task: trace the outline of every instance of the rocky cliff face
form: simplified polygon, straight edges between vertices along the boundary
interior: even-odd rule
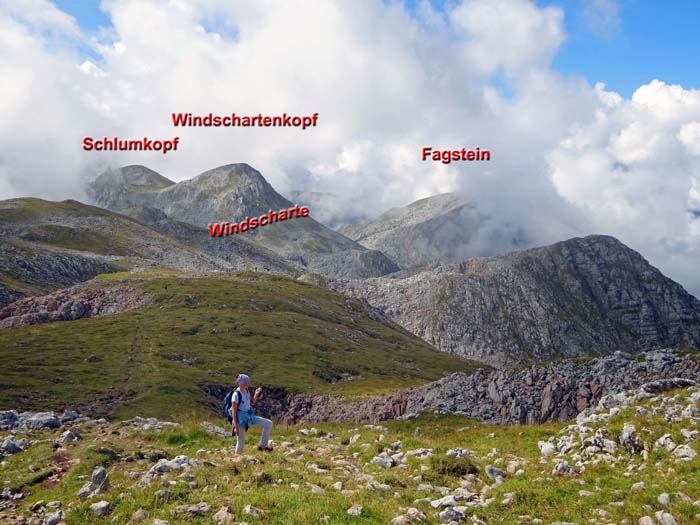
[[[68,289],[64,289],[44,296],[26,297],[0,309],[0,329],[21,327],[50,322],[71,320],[117,314],[141,306],[146,303],[148,297],[142,289],[126,284],[115,284],[107,286],[76,286]]]
[[[282,409],[276,416],[285,422],[360,421],[380,421],[389,419],[411,417],[423,411],[458,414],[473,419],[499,424],[530,424],[574,419],[579,413],[597,405],[602,398],[650,383],[646,388],[651,392],[687,386],[700,380],[700,361],[697,355],[683,356],[668,350],[657,350],[634,356],[620,352],[610,356],[582,362],[571,360],[528,368],[497,371],[478,370],[472,374],[456,373],[428,385],[411,389],[393,395],[376,397],[361,402],[348,404],[337,398],[326,396],[292,396],[282,405]]]
[[[368,248],[379,250],[405,269],[441,262],[459,261],[469,257],[489,255],[526,247],[528,243],[528,235],[519,226],[511,224],[498,224],[492,217],[480,211],[477,205],[454,193],[446,193],[419,200],[405,207],[391,209],[374,220],[364,224],[341,227],[339,231]]]
[[[27,295],[41,294],[54,289],[75,284],[92,278],[99,274],[119,271],[118,266],[107,258],[100,255],[69,252],[3,239],[0,243],[0,308]]]
[[[569,357],[605,355],[622,348],[635,352],[663,347],[700,348],[700,301],[648,263],[642,256],[612,237],[591,236],[561,242],[550,246],[486,258],[470,259],[458,264],[439,265],[430,270],[384,278],[336,282],[333,286],[347,294],[362,298],[385,313],[398,324],[444,351],[477,360],[500,368],[523,363],[548,361]]]
[[[293,207],[292,203],[276,192],[260,173],[246,164],[231,164],[210,170],[188,180],[159,189],[142,191],[140,186],[135,189],[131,179],[121,172],[103,175],[90,185],[89,193],[99,205],[116,209],[138,206],[148,206],[161,211],[169,218],[203,228],[214,222],[240,222],[247,216],[252,217],[278,210]],[[289,220],[246,232],[251,241],[285,259],[304,271],[335,277],[358,278],[383,275],[398,270],[397,266],[382,253],[368,249],[308,217]],[[209,242],[226,243],[228,238],[208,238]],[[126,176],[128,184],[123,182]]]

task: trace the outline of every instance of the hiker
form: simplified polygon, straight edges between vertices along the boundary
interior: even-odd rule
[[[258,450],[263,451],[272,451],[272,447],[268,446],[269,438],[272,426],[272,421],[268,419],[262,418],[254,415],[253,409],[263,390],[259,387],[256,389],[252,399],[248,390],[250,383],[250,379],[248,375],[244,374],[240,374],[237,379],[238,388],[233,393],[231,400],[231,408],[232,428],[233,432],[237,437],[237,442],[235,452],[238,454],[242,453],[245,445],[245,434],[250,426],[255,425],[262,427],[262,435],[258,446]]]

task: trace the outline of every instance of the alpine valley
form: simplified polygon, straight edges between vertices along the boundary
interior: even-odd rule
[[[534,248],[531,234],[514,224],[503,226],[459,194],[436,195],[384,213],[365,223],[327,226],[314,218],[313,200],[338,197],[309,191],[292,192],[297,204],[311,200],[311,214],[236,235],[212,238],[207,226],[295,206],[248,164],[229,164],[177,183],[144,166],[127,166],[100,174],[85,188],[91,202],[52,202],[30,197],[0,201],[0,453],[0,523],[28,524],[129,523],[533,523],[655,524],[694,523],[700,510],[699,425],[700,421],[700,301],[619,240],[605,234],[567,239]],[[239,372],[247,372],[265,392],[258,409],[276,420],[274,453],[232,457],[230,434],[220,414],[222,401]]]

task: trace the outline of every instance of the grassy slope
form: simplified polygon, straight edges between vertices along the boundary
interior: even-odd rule
[[[417,498],[439,499],[437,493],[417,491],[419,483],[456,488],[461,480],[455,472],[461,461],[447,459],[445,450],[459,446],[473,451],[475,456],[470,461],[478,469],[478,477],[488,482],[484,472],[486,465],[520,461],[523,476],[508,475],[506,482],[488,493],[496,499],[489,507],[468,510],[467,524],[473,514],[488,523],[511,524],[563,521],[577,523],[636,523],[641,516],[663,509],[673,514],[679,525],[694,523],[700,508],[674,494],[681,491],[693,501],[700,500],[700,458],[689,462],[675,462],[665,450],[652,451],[647,461],[620,450],[620,462],[614,467],[603,462],[589,466],[577,476],[560,478],[551,474],[556,458],[541,459],[537,442],[557,433],[566,424],[502,427],[485,425],[451,416],[423,416],[416,420],[386,423],[389,432],[365,429],[356,425],[318,424],[320,432],[333,432],[337,437],[300,436],[297,427],[276,427],[272,433],[277,442],[292,441],[295,452],[280,446],[270,456],[247,450],[263,461],[259,465],[246,462],[232,463],[231,439],[213,437],[200,430],[197,421],[161,433],[137,431],[130,427],[85,429],[84,441],[66,446],[66,451],[54,452],[50,442],[34,446],[27,452],[6,458],[3,476],[10,486],[30,488],[34,493],[20,505],[26,510],[37,500],[60,500],[68,511],[66,523],[126,523],[135,509],[144,508],[150,518],[168,519],[172,525],[183,523],[212,523],[211,515],[224,505],[230,506],[237,522],[293,525],[319,523],[322,516],[328,515],[332,524],[386,524],[404,507],[417,507],[428,515],[429,523],[438,523],[437,514],[427,503],[415,503]],[[142,474],[152,465],[146,460],[129,463],[111,461],[108,455],[97,453],[97,447],[109,447],[124,456],[142,454],[147,456],[158,450],[210,460],[219,466],[199,466],[192,471],[198,486],[190,489],[177,471],[165,478],[173,481],[174,501],[160,502],[153,494],[164,487],[158,480],[143,490],[125,475],[131,470]],[[606,424],[615,440],[624,422],[634,421],[644,440],[652,441],[668,431],[681,443],[680,430],[689,422],[669,423],[657,416],[635,418],[634,409],[627,409]],[[421,447],[435,448],[435,458],[423,460],[412,458],[405,469],[395,467],[387,470],[367,463],[380,449],[397,440],[402,440],[404,451]],[[112,487],[108,493],[88,502],[81,502],[74,496],[97,463],[109,469]],[[60,459],[80,459],[57,485],[29,483],[48,466],[31,473],[27,465],[50,465]],[[345,461],[393,488],[388,491],[368,491],[358,476],[345,471],[336,459]],[[177,505],[204,501],[212,505],[211,513],[197,518],[178,518],[171,513]],[[104,498],[115,506],[111,516],[96,519],[87,509],[90,503]],[[242,515],[243,506],[250,504],[269,512],[262,519]],[[364,506],[361,517],[349,516],[345,510],[355,503]],[[331,470],[326,474],[313,474],[306,466],[308,461]],[[661,492],[671,493],[671,505],[665,509],[656,500]],[[342,481],[345,489],[358,491],[354,494],[342,494],[330,487],[336,481]],[[362,437],[355,445],[343,446],[341,441],[358,432]],[[325,488],[324,494],[310,494],[307,481]],[[505,493],[516,494],[512,506],[501,504]],[[629,491],[633,483],[644,481],[647,487],[637,492]],[[628,477],[622,476],[628,465],[647,467],[631,469]],[[611,513],[606,519],[597,516],[598,509]],[[580,497],[579,490],[591,491],[592,496]],[[258,429],[251,431],[251,442],[257,439]],[[479,482],[471,491],[478,492],[484,485]],[[423,429],[417,436],[414,431],[417,425]],[[609,505],[622,500],[623,506]],[[422,474],[422,481],[411,479]],[[383,432],[386,439],[377,442]]]
[[[88,252],[102,255],[139,256],[143,255],[142,240],[147,237],[171,247],[175,246],[185,250],[177,241],[161,235],[132,218],[97,207],[70,200],[61,202],[55,202],[34,198],[23,198],[4,201],[0,201],[0,225],[9,228],[19,228],[25,231],[21,239],[43,246]]]
[[[371,321],[359,302],[295,280],[264,274],[243,273],[211,275],[197,278],[153,277],[136,281],[153,296],[152,304],[118,315],[0,331],[0,350],[3,362],[11,364],[0,378],[0,408],[57,408],[74,405],[97,408],[112,416],[144,415],[170,418],[182,417],[194,411],[200,412],[216,401],[202,393],[198,385],[230,385],[241,370],[251,374],[255,384],[285,388],[297,392],[331,392],[354,396],[391,390],[436,379],[447,372],[471,369],[474,365],[439,352],[409,334]],[[336,382],[343,373],[359,377],[351,381]],[[172,359],[173,355],[193,361],[192,366]],[[96,362],[85,361],[90,354],[98,357]]]
[[[92,277],[100,271],[130,269],[138,258],[155,259],[162,253],[180,254],[189,257],[196,256],[196,250],[176,240],[161,234],[129,217],[75,201],[52,202],[36,198],[22,198],[0,201],[0,248],[5,248],[0,263],[0,300],[4,295],[14,299],[20,296],[45,293]],[[93,260],[94,255],[117,256],[108,263],[102,262],[100,270],[94,271],[98,263]],[[40,271],[44,267],[59,269],[57,273],[50,270]]]

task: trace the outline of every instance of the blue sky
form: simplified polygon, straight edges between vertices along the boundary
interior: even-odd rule
[[[108,16],[99,9],[100,0],[53,0],[53,3],[62,10],[76,18],[83,29],[90,31],[97,29],[100,26],[106,26],[110,25],[110,20]]]
[[[584,15],[584,0],[538,1],[538,5],[556,5],[564,8],[567,39],[554,62],[555,68],[564,73],[584,75],[591,84],[600,81],[605,82],[608,88],[618,92],[627,97],[639,86],[657,78],[671,84],[681,84],[687,89],[700,87],[700,62],[697,55],[700,45],[700,33],[697,26],[700,15],[700,3],[696,0],[623,0],[618,2],[620,23],[618,29],[609,35],[598,34],[591,28]]]
[[[686,89],[700,87],[700,66],[697,56],[700,49],[700,31],[696,28],[700,15],[700,1],[694,0],[597,0],[605,4],[618,5],[619,23],[603,32],[592,25],[585,7],[595,5],[596,0],[536,0],[537,4],[543,6],[557,6],[564,9],[567,38],[555,60],[554,67],[562,73],[583,76],[592,84],[603,81],[608,88],[629,97],[636,88],[656,78],[668,83],[682,84]],[[99,8],[99,0],[54,0],[58,7],[75,17],[83,29],[90,31],[109,24],[109,19]],[[431,0],[434,8],[443,9],[448,2],[444,0]],[[409,8],[413,8],[419,0],[405,0]]]

